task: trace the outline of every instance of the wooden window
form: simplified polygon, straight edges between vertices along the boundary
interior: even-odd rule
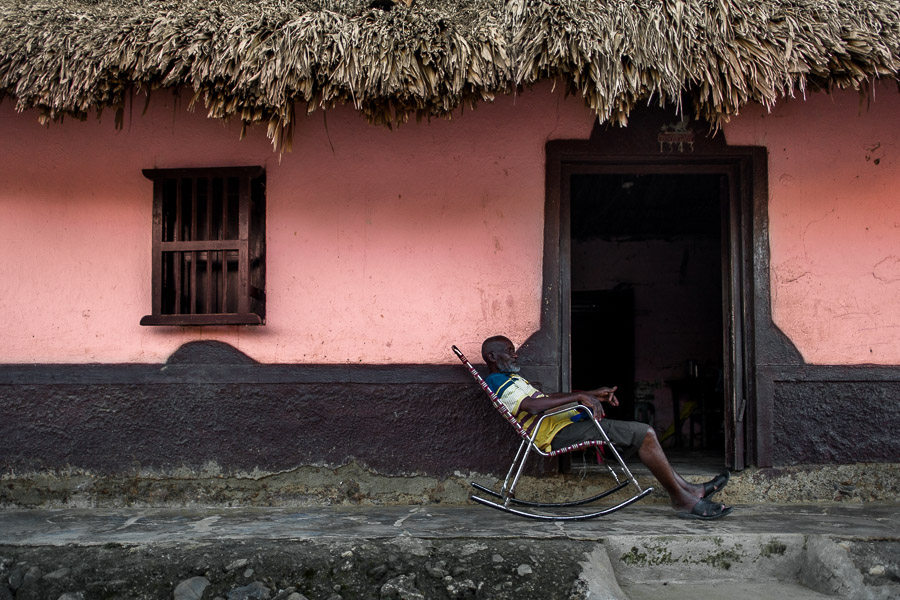
[[[265,172],[261,167],[239,167],[233,168],[175,169],[147,169],[142,173],[153,181],[152,314],[142,317],[140,325],[262,325],[265,317]]]

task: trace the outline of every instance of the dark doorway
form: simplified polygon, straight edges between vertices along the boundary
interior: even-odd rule
[[[632,420],[634,416],[635,351],[634,346],[634,289],[626,285],[607,290],[572,290],[572,388],[586,390],[615,385],[620,402],[620,407],[609,407],[606,411],[610,418]]]
[[[578,173],[570,175],[571,389],[617,385],[621,407],[606,412],[613,418],[651,422],[666,447],[686,453],[695,453],[725,461],[724,387],[723,286],[723,229],[728,208],[728,187],[721,173],[636,173],[608,172]]]

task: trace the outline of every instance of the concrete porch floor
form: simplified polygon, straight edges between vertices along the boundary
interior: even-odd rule
[[[183,469],[167,472],[142,471],[112,476],[76,471],[7,474],[0,479],[0,508],[85,508],[230,506],[271,507],[451,505],[460,506],[470,505],[471,482],[498,488],[503,475],[456,472],[440,478],[417,474],[382,475],[353,462],[339,467],[303,466],[281,472],[223,473],[218,469]],[[730,482],[717,499],[727,504],[807,504],[823,502],[875,502],[900,503],[900,463],[860,463],[840,465],[802,465],[768,468],[749,468],[732,474]],[[588,463],[583,469],[577,457],[570,474],[547,473],[524,476],[518,487],[519,497],[556,502],[592,496],[608,488],[612,481],[603,467]],[[721,459],[706,455],[671,453],[670,458],[677,471],[693,482],[703,482],[724,469]],[[644,487],[659,487],[655,479],[641,463],[630,460],[629,467]],[[641,503],[668,505],[668,495],[658,489]]]
[[[539,600],[554,598],[707,598],[900,598],[900,505],[884,503],[842,503],[806,505],[739,505],[731,516],[710,523],[678,519],[665,505],[639,504],[593,521],[548,523],[526,520],[481,507],[431,505],[378,507],[130,509],[1,510],[0,520],[0,598],[44,598],[64,600],[79,598],[245,598],[346,600],[352,598],[527,598]]]

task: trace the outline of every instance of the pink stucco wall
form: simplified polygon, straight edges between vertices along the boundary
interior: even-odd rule
[[[781,103],[770,113],[759,107],[749,107],[724,130],[729,144],[767,146],[769,151],[769,209],[773,319],[798,348],[807,362],[819,364],[900,364],[900,159],[900,95],[893,86],[877,87],[871,103],[861,103],[856,92],[841,92],[831,96],[818,94]]]
[[[4,318],[0,363],[162,362],[184,342],[199,339],[221,339],[261,362],[344,363],[438,363],[455,361],[448,347],[455,342],[475,354],[483,337],[505,331],[518,343],[539,327],[544,193],[544,143],[551,138],[586,138],[594,121],[581,102],[543,86],[518,98],[501,98],[453,120],[405,125],[394,131],[369,125],[348,108],[327,113],[327,126],[320,111],[300,121],[292,153],[277,155],[259,127],[241,142],[238,129],[187,111],[167,93],[155,93],[147,116],[141,116],[143,101],[139,99],[121,131],[115,131],[111,112],[97,120],[40,126],[34,113],[17,114],[9,101],[0,106],[0,309]],[[182,328],[140,327],[139,319],[150,312],[151,183],[140,174],[143,168],[262,164],[267,170],[267,323],[264,327]]]
[[[320,111],[300,120],[293,152],[276,155],[259,127],[240,142],[237,129],[189,111],[165,92],[155,94],[146,117],[139,99],[121,131],[113,129],[113,116],[41,127],[34,113],[16,114],[10,101],[0,105],[0,310],[3,317],[0,363],[161,362],[187,340],[216,339],[230,343],[260,362],[347,363],[453,363],[447,349],[455,342],[474,355],[484,336],[503,331],[520,343],[539,326],[544,192],[544,145],[547,140],[587,138],[594,120],[578,98],[566,98],[546,85],[514,98],[501,98],[451,121],[409,124],[394,131],[368,125],[349,108],[329,112],[326,126]],[[809,362],[828,364],[900,364],[900,167],[900,93],[880,88],[873,104],[861,107],[854,91],[781,103],[771,112],[750,106],[724,129],[729,143],[769,147],[772,304],[775,321]],[[267,326],[256,328],[147,328],[137,324],[150,311],[151,183],[140,174],[143,168],[240,165],[261,164],[267,168]]]

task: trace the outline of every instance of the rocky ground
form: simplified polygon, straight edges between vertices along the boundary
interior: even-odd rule
[[[256,543],[235,542],[161,547],[131,547],[111,544],[92,547],[67,546],[34,548],[0,547],[0,600],[157,599],[302,600],[490,598],[500,600],[516,598],[567,599],[584,597],[584,586],[578,577],[582,569],[569,558],[585,551],[587,543],[551,541],[539,546],[522,542],[489,540],[434,542],[399,538],[395,540],[351,542],[287,541]]]

